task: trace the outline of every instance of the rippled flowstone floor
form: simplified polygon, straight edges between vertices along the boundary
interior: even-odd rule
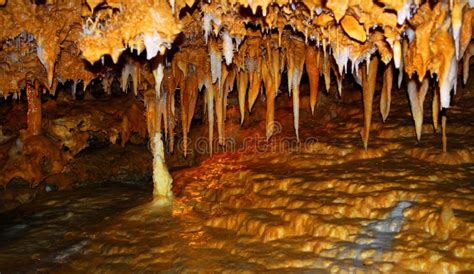
[[[158,201],[153,201],[148,191],[125,187],[92,188],[51,194],[4,216],[1,222],[0,269],[4,272],[39,271],[53,272],[140,271],[261,271],[268,270],[283,271],[314,270],[348,271],[360,270],[405,272],[409,270],[432,272],[464,270],[474,270],[474,220],[473,189],[468,172],[451,174],[434,165],[418,163],[396,158],[383,164],[389,166],[390,173],[383,167],[380,158],[357,160],[341,164],[315,166],[313,157],[320,157],[312,153],[290,154],[285,158],[269,155],[258,158],[246,156],[237,159],[233,154],[216,156],[195,168],[175,174],[177,187],[186,183],[171,205],[164,205]],[[408,164],[417,170],[418,175],[404,167]]]
[[[471,273],[474,269],[474,165],[472,158],[474,135],[470,120],[474,115],[471,108],[462,107],[474,105],[471,97],[465,97],[458,107],[452,107],[448,132],[450,144],[449,153],[442,153],[440,133],[424,134],[420,146],[414,141],[412,123],[406,104],[396,104],[387,124],[375,120],[368,151],[364,151],[358,134],[362,119],[361,111],[345,111],[317,133],[318,138],[282,149],[277,135],[269,151],[220,153],[192,168],[173,172],[175,197],[171,204],[153,200],[150,191],[127,187],[99,187],[53,193],[0,217],[0,272],[150,272],[260,272],[264,271],[285,272],[400,272],[452,273],[458,271]],[[315,135],[310,127],[302,128],[301,139]]]

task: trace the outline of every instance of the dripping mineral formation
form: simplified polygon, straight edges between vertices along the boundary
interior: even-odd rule
[[[153,185],[153,197],[173,203],[161,203],[159,214],[144,205],[109,222],[126,226],[137,220],[167,216],[154,226],[168,228],[179,244],[159,241],[170,250],[178,250],[183,257],[196,257],[196,250],[208,252],[211,264],[201,262],[199,270],[224,271],[224,260],[231,271],[302,270],[360,271],[472,271],[474,254],[474,175],[473,86],[469,74],[474,47],[472,40],[474,1],[462,0],[425,1],[421,0],[292,0],[288,1],[216,0],[71,0],[0,0],[0,177],[2,212],[32,201],[40,204],[51,191],[118,183]],[[89,260],[100,271],[108,271],[106,254],[115,255],[128,248],[104,247],[90,239],[82,241],[71,231],[71,240],[80,242],[63,251],[52,260],[25,266],[27,271],[63,264],[77,271],[85,270],[83,263]],[[130,269],[179,271],[181,262],[189,270],[197,266],[181,258],[165,255],[162,262],[119,257],[117,264],[128,262]],[[104,201],[131,203],[127,193],[115,200],[102,193]],[[139,235],[136,242],[146,245],[150,235]],[[104,259],[92,260],[87,256],[99,251]],[[11,263],[5,265],[5,271],[23,270]],[[174,218],[181,218],[183,223],[173,227]],[[197,250],[180,246],[186,241]],[[6,247],[0,254],[15,254]],[[190,231],[197,234],[188,240]]]

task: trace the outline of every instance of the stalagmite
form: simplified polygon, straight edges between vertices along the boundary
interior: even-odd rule
[[[306,50],[305,65],[308,76],[310,88],[310,106],[312,115],[314,115],[314,112],[317,100],[319,85],[320,63],[320,51],[313,46],[308,46]]]
[[[388,116],[390,111],[391,99],[391,93],[393,81],[393,68],[392,63],[387,64],[385,68],[383,76],[383,84],[381,93],[380,104],[380,112],[382,116],[383,122],[385,122]]]
[[[410,102],[411,110],[415,125],[416,136],[418,141],[420,141],[422,132],[423,118],[423,105],[425,98],[429,86],[429,82],[427,76],[423,80],[419,89],[417,87],[416,80],[411,80],[409,81],[407,90]]]
[[[373,100],[375,88],[377,71],[378,61],[378,56],[373,56],[369,63],[368,75],[364,71],[360,72],[362,74],[363,92],[364,117],[364,126],[361,132],[362,137],[365,150],[367,150],[368,146],[368,142],[370,130],[372,114]]]
[[[243,71],[239,71],[237,75],[237,82],[238,96],[239,106],[241,121],[241,125],[243,124],[245,116],[245,101],[248,87],[249,79],[248,73],[247,73]]]
[[[152,137],[151,148],[153,156],[153,180],[154,186],[153,195],[157,197],[172,198],[172,193],[171,188],[173,180],[169,172],[165,163],[164,145],[161,137],[161,133],[158,132]]]
[[[26,92],[28,105],[27,118],[27,128],[26,133],[27,131],[28,136],[33,136],[40,135],[42,130],[42,116],[41,95],[38,89],[38,83],[36,82],[34,87],[28,84],[26,86]]]

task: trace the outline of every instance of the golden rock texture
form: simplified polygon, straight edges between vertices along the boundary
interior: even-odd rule
[[[415,123],[416,137],[420,139],[422,129],[423,103],[428,87],[418,90],[413,81],[428,82],[427,78],[433,78],[432,120],[434,128],[438,128],[440,110],[450,107],[452,91],[456,91],[458,62],[463,61],[463,79],[465,83],[469,74],[469,59],[474,53],[471,41],[473,20],[471,4],[464,0],[442,1],[435,3],[419,0],[389,1],[349,0],[258,1],[238,0],[197,1],[191,0],[147,0],[131,1],[109,0],[66,1],[50,0],[42,2],[19,0],[3,2],[0,9],[0,93],[5,97],[19,98],[25,87],[29,106],[26,136],[40,136],[42,129],[40,92],[55,93],[58,85],[73,80],[72,94],[75,98],[77,84],[82,83],[86,90],[92,81],[99,80],[108,94],[115,79],[119,78],[122,90],[126,92],[130,84],[135,97],[142,99],[146,105],[145,112],[137,106],[127,108],[119,128],[122,146],[128,141],[131,132],[136,132],[143,138],[164,130],[163,141],[173,150],[176,127],[181,127],[185,157],[188,150],[188,136],[200,96],[203,96],[208,124],[209,145],[211,149],[216,127],[219,145],[225,142],[224,128],[229,98],[235,88],[238,99],[241,124],[245,121],[246,112],[252,112],[259,96],[266,99],[266,119],[265,134],[268,141],[274,134],[275,100],[279,93],[284,79],[293,102],[293,125],[297,139],[300,131],[300,86],[304,74],[308,75],[310,94],[309,106],[314,114],[317,102],[320,73],[324,76],[326,92],[331,89],[331,73],[335,78],[340,97],[344,80],[350,73],[363,89],[364,125],[361,136],[366,150],[368,146],[378,62],[384,65],[383,82],[380,110],[383,120],[387,119],[390,109],[394,69],[398,69],[398,86],[402,84],[404,73],[408,76],[408,96]],[[85,148],[86,132],[75,137],[67,136],[75,134],[61,133],[61,143],[69,143],[72,155]],[[442,116],[442,127],[446,127],[446,118]],[[445,149],[447,137],[443,135],[443,142]],[[179,104],[175,99],[179,94]]]

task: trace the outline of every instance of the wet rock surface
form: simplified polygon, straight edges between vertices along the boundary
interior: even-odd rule
[[[447,152],[442,151],[441,132],[431,133],[432,127],[426,121],[421,141],[417,144],[409,107],[404,104],[405,90],[394,92],[392,112],[384,124],[380,115],[374,115],[372,140],[366,152],[359,137],[363,116],[357,91],[348,91],[341,100],[323,94],[319,95],[318,113],[312,118],[307,97],[303,93],[301,119],[307,126],[300,130],[300,143],[296,142],[291,128],[281,128],[269,142],[261,143],[258,138],[265,140],[265,121],[256,117],[244,124],[244,134],[236,139],[237,150],[221,147],[214,156],[203,160],[191,168],[178,169],[172,172],[174,200],[169,206],[152,200],[150,190],[114,186],[106,188],[89,187],[72,191],[60,191],[41,196],[29,204],[3,215],[0,234],[7,244],[0,246],[0,264],[3,271],[36,270],[50,272],[81,271],[153,271],[185,272],[189,271],[218,272],[226,271],[327,272],[362,271],[375,272],[452,272],[473,270],[474,196],[474,167],[469,155],[474,147],[472,126],[466,117],[472,117],[473,96],[469,88],[459,89],[460,102],[449,111],[450,126],[446,130],[452,144]],[[281,95],[277,100],[278,111],[275,120],[284,124],[292,121],[291,99]],[[105,149],[98,159],[87,153],[78,155],[98,164],[108,157]],[[240,122],[228,122],[229,137]],[[191,135],[205,132],[206,124],[195,128]],[[144,147],[125,146],[135,155]],[[420,157],[420,153],[435,156],[436,162]],[[243,147],[245,136],[254,139]],[[100,169],[90,169],[94,175]]]

